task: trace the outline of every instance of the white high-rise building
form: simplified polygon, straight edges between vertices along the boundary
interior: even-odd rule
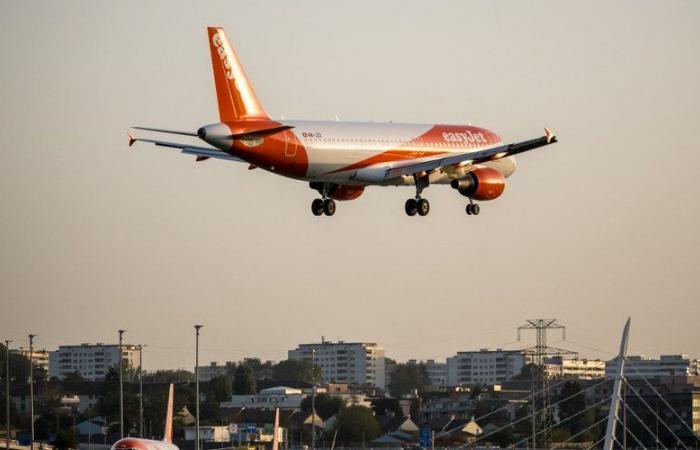
[[[79,345],[60,346],[58,350],[50,352],[49,363],[49,377],[64,378],[68,373],[78,372],[84,379],[92,381],[103,380],[110,368],[119,364],[119,345],[114,344],[106,345],[101,343],[93,344],[84,343]],[[123,344],[121,349],[125,367],[129,365],[133,367],[139,367],[140,346]]]
[[[447,386],[472,385],[476,384],[485,385],[497,384],[512,378],[520,373],[526,362],[526,358],[523,352],[519,350],[512,351],[499,349],[492,351],[484,349],[478,351],[472,351],[458,352],[455,356],[447,358]]]
[[[700,360],[690,358],[684,354],[679,355],[661,355],[657,360],[643,355],[637,356],[628,356],[625,363],[624,370],[626,378],[649,378],[667,376],[696,376],[700,375]],[[605,379],[614,379],[617,367],[617,357],[607,362],[605,370]]]
[[[316,365],[320,367],[322,380],[328,383],[343,383],[375,386],[383,389],[385,385],[385,353],[383,348],[374,343],[368,343],[334,342],[322,340],[322,343],[302,344],[296,349],[288,351],[288,359],[312,362],[312,350],[316,350],[315,359]]]

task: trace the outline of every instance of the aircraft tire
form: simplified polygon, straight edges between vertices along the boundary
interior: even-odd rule
[[[420,216],[427,216],[430,210],[430,205],[427,199],[419,199],[417,203],[417,211]]]
[[[418,206],[416,200],[411,198],[406,201],[405,206],[405,211],[408,216],[415,216],[418,211]]]
[[[324,212],[324,203],[322,199],[314,199],[311,205],[311,209],[312,213],[316,216],[321,216]]]
[[[326,199],[323,204],[323,212],[324,212],[326,216],[331,216],[335,214],[336,210],[336,205],[334,200],[332,199]]]
[[[473,204],[471,210],[472,208],[472,214],[474,215],[478,215],[480,212],[480,207],[477,203]]]

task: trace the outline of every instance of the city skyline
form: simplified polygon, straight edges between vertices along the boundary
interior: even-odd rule
[[[36,348],[88,342],[115,342],[117,329],[126,328],[125,343],[146,344],[144,367],[193,367],[195,323],[202,323],[200,361],[223,361],[253,355],[278,361],[294,344],[328,338],[381,343],[392,359],[441,359],[459,350],[516,346],[516,328],[529,318],[555,317],[569,329],[566,343],[553,335],[550,344],[605,358],[616,352],[625,318],[632,316],[630,354],[700,353],[700,276],[700,210],[696,172],[700,162],[694,130],[700,117],[699,2],[539,3],[445,2],[263,3],[218,2],[174,7],[171,2],[98,4],[80,1],[59,3],[8,2],[0,16],[0,126],[3,138],[0,201],[0,317],[5,318],[0,337],[26,347],[28,333],[37,333]],[[127,128],[140,124],[189,129],[218,120],[205,27],[225,26],[270,116],[371,121],[469,123],[491,127],[507,141],[521,140],[550,127],[560,139],[557,145],[518,157],[518,169],[498,202],[483,202],[480,217],[465,217],[462,198],[446,185],[427,188],[433,211],[419,221],[407,219],[402,208],[408,191],[391,188],[369,188],[360,202],[348,202],[332,220],[314,220],[307,207],[316,194],[305,184],[217,161],[194,162],[180,154],[127,146]]]

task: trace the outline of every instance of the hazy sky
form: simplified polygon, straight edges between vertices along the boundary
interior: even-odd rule
[[[235,360],[251,355],[278,360],[297,344],[326,338],[380,342],[392,358],[443,358],[459,350],[516,346],[516,328],[528,318],[555,317],[568,326],[568,344],[554,334],[549,341],[597,358],[615,352],[626,316],[633,316],[630,352],[652,354],[685,352],[700,358],[700,202],[697,175],[700,164],[700,2],[522,2],[405,1],[385,2],[170,2],[20,2],[0,1],[0,249],[0,336],[25,345],[28,332],[38,333],[38,346],[116,341],[116,329],[126,328],[126,343],[146,343],[145,368],[193,366],[194,323],[202,323],[201,360]],[[314,218],[308,205],[316,195],[306,184],[219,160],[200,163],[177,152],[145,145],[127,148],[126,131],[131,124],[191,130],[218,120],[205,26],[225,26],[267,112],[274,117],[444,123],[485,125],[509,141],[538,137],[546,124],[558,134],[561,143],[517,157],[519,166],[500,200],[483,203],[480,217],[464,214],[465,199],[447,186],[433,186],[423,193],[433,206],[428,218],[407,218],[402,207],[412,188],[370,188],[358,200],[341,203],[334,218]]]

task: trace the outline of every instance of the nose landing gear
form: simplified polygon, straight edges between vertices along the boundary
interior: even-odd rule
[[[469,198],[469,204],[466,205],[466,211],[467,215],[479,215],[480,211],[480,206],[476,203],[473,202],[471,198]]]

